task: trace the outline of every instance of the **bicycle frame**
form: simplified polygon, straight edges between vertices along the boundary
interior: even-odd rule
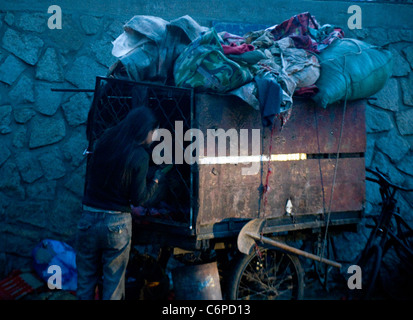
[[[409,257],[413,258],[413,248],[409,247],[409,246],[406,239],[406,234],[401,230],[400,226],[403,225],[408,230],[407,233],[412,235],[413,237],[413,230],[403,218],[399,213],[393,212],[393,216],[395,217],[397,226],[397,231],[396,235],[393,231],[389,230],[388,231],[389,236],[392,239],[387,241],[393,241],[395,242],[403,248],[409,255]]]
[[[382,200],[381,207],[381,214],[377,217],[373,217],[375,225],[359,258],[358,263],[364,266],[369,265],[374,266],[366,284],[367,289],[364,293],[364,298],[368,297],[375,283],[384,255],[389,248],[393,247],[397,250],[404,249],[408,256],[402,255],[403,260],[413,261],[413,249],[406,239],[407,234],[413,235],[413,230],[397,211],[397,201],[395,198],[396,191],[400,190],[405,191],[413,191],[413,189],[409,189],[398,186],[392,183],[376,168],[377,172],[369,169],[365,169],[377,176],[378,180],[366,176],[366,180],[374,182],[380,185],[380,192]],[[392,217],[395,217],[397,227],[394,233],[390,226]],[[402,226],[407,229],[407,233],[402,231]]]
[[[369,249],[373,245],[372,243],[378,236],[379,231],[382,237],[380,241],[379,245],[383,250],[387,241],[389,241],[389,236],[398,243],[411,254],[413,255],[412,249],[407,246],[405,236],[401,230],[400,226],[403,225],[408,231],[408,233],[413,235],[413,230],[396,210],[397,201],[395,197],[396,192],[399,190],[411,192],[413,189],[409,189],[398,186],[392,183],[376,168],[377,172],[366,168],[366,170],[376,175],[378,179],[366,177],[366,180],[379,184],[380,188],[380,194],[383,201],[381,205],[382,207],[381,212],[375,227],[370,235],[363,253]],[[391,217],[395,217],[397,228],[396,234],[390,230],[389,226],[391,222]],[[398,237],[404,238],[402,240]]]
[[[395,209],[397,201],[394,199],[395,193],[395,189],[390,192],[389,187],[382,186],[379,180],[374,179],[366,177],[367,180],[378,183],[380,186],[380,191],[383,202],[381,212],[376,222],[376,224],[369,237],[365,247],[362,253],[362,255],[366,253],[374,244],[378,244],[383,250],[388,238],[389,228],[387,227],[391,221],[391,217],[396,213]],[[381,236],[380,243],[374,243],[374,240],[379,236]]]

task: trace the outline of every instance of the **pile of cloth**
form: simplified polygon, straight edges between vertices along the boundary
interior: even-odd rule
[[[278,116],[284,125],[290,116],[294,95],[321,100],[317,82],[322,74],[320,55],[334,43],[344,39],[344,34],[341,28],[329,24],[320,25],[310,13],[306,12],[294,16],[284,22],[263,30],[253,31],[243,35],[237,35],[224,31],[218,33],[215,29],[201,26],[188,15],[169,22],[158,17],[137,15],[124,25],[124,32],[115,40],[112,54],[120,59],[111,69],[109,75],[119,78],[124,78],[136,81],[150,81],[168,85],[194,88],[198,92],[211,92],[236,95],[257,110],[261,111],[263,126],[270,126]],[[387,80],[389,67],[383,71],[382,82]],[[324,106],[335,101],[324,99],[321,104]],[[344,90],[348,90],[348,83]],[[338,99],[343,98],[337,94]]]

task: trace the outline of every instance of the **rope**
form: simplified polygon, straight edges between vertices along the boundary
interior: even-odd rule
[[[263,183],[263,158],[264,150],[263,152],[264,146],[264,133],[262,133],[261,138],[261,147],[260,166],[260,185],[258,189],[259,193],[258,202],[258,218],[261,218],[261,204],[263,189],[264,188]],[[264,128],[263,127],[262,132],[264,132]]]
[[[268,150],[269,157],[267,171],[265,180],[265,184],[264,186],[262,182],[263,174],[263,163],[262,158],[264,153],[262,149],[261,157],[261,183],[259,189],[260,189],[259,206],[259,217],[262,218],[264,219],[266,214],[266,206],[268,201],[267,194],[270,188],[269,187],[269,178],[272,173],[271,162],[271,158],[273,141],[273,137],[275,129],[275,119],[274,119],[271,130],[271,133],[269,145],[269,152]],[[261,217],[261,201],[263,201],[263,216]],[[265,220],[263,229],[262,230],[267,226],[267,220]],[[262,148],[263,148],[264,143],[263,134],[262,137]],[[263,231],[261,231],[260,238],[262,239],[263,235]]]
[[[268,150],[269,156],[268,167],[267,172],[266,179],[264,187],[263,196],[264,194],[264,215],[266,214],[265,210],[267,202],[267,193],[269,190],[269,177],[272,173],[271,162],[271,158],[273,141],[273,137],[275,126],[275,122],[274,120],[271,131],[271,135],[269,147],[269,152]]]
[[[327,218],[326,226],[323,243],[322,249],[320,254],[320,258],[323,258],[327,239],[331,213],[331,208],[335,185],[338,166],[338,164],[340,149],[341,144],[346,112],[347,102],[347,97],[348,93],[347,82],[346,83],[346,93],[343,105],[343,110],[342,119],[339,138],[336,156],[336,161],[333,178],[332,184],[329,204]],[[346,63],[346,57],[344,57],[343,71],[345,71]],[[321,166],[320,168],[320,173],[321,171]],[[323,200],[324,198],[324,193],[323,195]]]
[[[318,162],[319,168],[320,178],[322,190],[323,204],[323,217],[324,217],[326,212],[325,205],[325,193],[323,179],[322,171],[321,166],[321,158],[318,158]],[[320,154],[321,152],[320,147],[318,125],[318,118],[317,114],[316,105],[314,105],[314,113],[316,129],[317,144],[318,148],[318,153]]]

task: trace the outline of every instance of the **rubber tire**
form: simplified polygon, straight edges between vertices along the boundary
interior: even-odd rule
[[[238,300],[238,287],[242,276],[246,268],[256,256],[254,251],[251,255],[240,254],[234,266],[233,267],[233,271],[228,282],[227,291],[227,298],[231,300]],[[260,250],[265,251],[276,251],[284,255],[291,261],[297,275],[297,287],[295,295],[292,300],[302,300],[304,296],[304,271],[298,258],[296,255],[290,254],[278,249],[272,248],[260,248]]]

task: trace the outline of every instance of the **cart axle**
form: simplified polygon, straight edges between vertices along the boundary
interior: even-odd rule
[[[258,241],[265,243],[301,256],[339,268],[343,267],[340,263],[327,259],[321,257],[305,251],[296,248],[288,245],[282,242],[271,239],[267,237],[260,235],[264,221],[266,221],[262,219],[253,219],[244,226],[238,236],[237,244],[240,251],[245,254],[249,254],[252,252],[255,242]]]

